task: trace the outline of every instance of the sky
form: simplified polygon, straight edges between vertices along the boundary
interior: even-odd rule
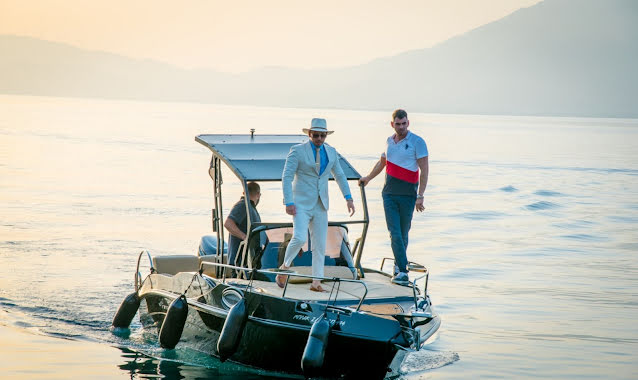
[[[518,9],[536,4],[542,0],[321,0],[180,0],[0,0],[0,34],[21,35],[70,44],[78,47],[111,52],[134,58],[158,60],[186,68],[210,68],[227,72],[241,72],[265,66],[280,66],[305,69],[351,66],[366,63],[376,58],[395,55],[406,51],[431,47],[449,38],[503,17]]]

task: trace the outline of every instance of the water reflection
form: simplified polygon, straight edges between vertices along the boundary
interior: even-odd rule
[[[171,351],[175,357],[171,360],[166,358],[155,358],[139,352],[128,349],[120,346],[125,363],[117,366],[123,371],[129,373],[131,379],[162,379],[173,380],[184,379],[188,380],[211,379],[231,379],[254,380],[290,378],[300,378],[300,377],[278,374],[274,375],[254,370],[231,363],[227,362],[223,363],[212,357],[202,358],[206,355],[199,353],[197,360],[208,359],[206,365],[195,365],[184,363],[184,360],[175,350],[167,350],[163,355],[170,355]]]

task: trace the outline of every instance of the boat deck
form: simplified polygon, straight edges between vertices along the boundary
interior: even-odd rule
[[[320,292],[310,291],[310,283],[295,283],[289,282],[285,291],[285,297],[296,299],[314,301],[329,300],[331,296],[331,291],[334,285],[334,292],[339,289],[338,300],[357,300],[364,296],[365,292],[364,286],[358,282],[338,282],[323,280],[322,285],[326,292]],[[367,301],[378,299],[379,300],[400,297],[413,297],[413,290],[411,286],[404,286],[391,283],[390,278],[379,273],[367,272],[365,278],[361,280],[367,286],[368,290],[366,297]],[[275,282],[257,281],[253,281],[252,286],[258,291],[277,297],[284,295],[284,289],[280,288]],[[250,281],[239,279],[228,279],[226,283],[247,285]],[[333,300],[335,295],[333,292],[332,298]]]
[[[327,291],[323,292],[310,291],[310,284],[312,280],[309,276],[313,269],[307,265],[292,268],[285,291],[274,282],[269,281],[253,280],[252,285],[254,290],[272,296],[311,301],[323,301],[334,300],[338,290],[337,301],[350,301],[357,302],[365,296],[366,303],[374,303],[375,299],[380,302],[399,299],[407,297],[411,299],[414,297],[412,285],[404,286],[391,283],[388,275],[369,269],[364,269],[365,278],[357,281],[352,280],[353,273],[347,267],[325,266],[325,277],[344,279],[340,281],[328,280],[322,280],[322,287]],[[190,284],[202,260],[198,256],[186,255],[176,255],[174,256],[157,256],[153,258],[153,265],[156,271],[155,287],[169,289],[181,292]],[[230,285],[235,284],[242,287],[248,286],[252,282],[248,279],[226,278],[225,282]],[[215,278],[215,267],[208,266],[204,268],[204,274]]]

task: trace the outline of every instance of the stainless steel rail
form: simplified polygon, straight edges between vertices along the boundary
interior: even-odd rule
[[[356,308],[358,312],[368,293],[368,288],[364,281],[359,280],[338,278],[339,277],[327,277],[308,275],[291,272],[267,269],[252,269],[225,264],[210,262],[202,262],[200,266],[200,272],[207,266],[218,268],[228,268],[240,271],[255,271],[264,274],[280,274],[288,276],[283,289],[282,297],[286,298],[285,296],[290,276],[338,282],[349,282],[359,284],[363,286],[364,290],[363,296],[359,297],[357,295],[353,295],[360,300]],[[223,270],[222,281],[224,284],[226,281],[226,270]],[[338,298],[339,289],[337,286],[337,292],[335,295],[335,302]]]
[[[147,257],[148,257],[151,270],[151,273],[154,273],[155,269],[153,266],[152,262],[152,258],[150,254],[147,250],[142,250],[138,256],[137,265],[135,273],[134,286],[135,284],[135,291],[138,292],[141,287],[142,283],[142,276],[139,270],[142,254],[146,253]]]
[[[408,261],[408,270],[423,273],[421,276],[416,277],[412,283],[412,287],[415,306],[415,309],[418,309],[418,298],[417,296],[420,292],[416,284],[421,279],[425,278],[424,284],[424,288],[423,297],[427,300],[427,290],[429,275],[428,269],[424,266],[415,262]],[[395,262],[395,258],[386,257],[383,258],[381,264],[380,269],[383,273],[383,270],[386,260]]]

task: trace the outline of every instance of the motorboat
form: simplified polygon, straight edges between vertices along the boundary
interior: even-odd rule
[[[301,377],[355,378],[378,379],[398,374],[401,363],[407,353],[420,350],[439,328],[441,319],[435,314],[427,291],[429,274],[425,266],[410,261],[411,280],[406,286],[392,283],[393,259],[375,247],[366,249],[381,259],[378,269],[363,267],[361,263],[369,224],[369,217],[364,186],[358,185],[359,173],[342,155],[339,162],[349,182],[360,190],[363,217],[355,220],[329,220],[324,277],[313,276],[311,268],[312,242],[308,241],[296,257],[290,270],[279,270],[293,227],[291,222],[251,221],[248,211],[247,238],[240,243],[236,263],[229,263],[223,225],[222,184],[222,167],[233,172],[247,195],[249,181],[268,182],[281,181],[286,156],[292,146],[307,141],[306,135],[258,135],[252,129],[250,134],[242,135],[203,134],[194,139],[213,152],[208,171],[213,183],[212,234],[202,237],[199,249],[192,255],[152,255],[146,251],[138,253],[134,281],[134,291],[124,299],[113,320],[113,329],[128,329],[138,310],[143,328],[157,329],[160,346],[168,350],[183,345],[216,357],[260,370]],[[310,291],[309,284],[314,279],[321,280],[325,292]],[[275,275],[287,274],[283,289],[275,281]],[[142,267],[149,267],[148,273],[142,274]],[[249,198],[245,197],[247,211]]]

